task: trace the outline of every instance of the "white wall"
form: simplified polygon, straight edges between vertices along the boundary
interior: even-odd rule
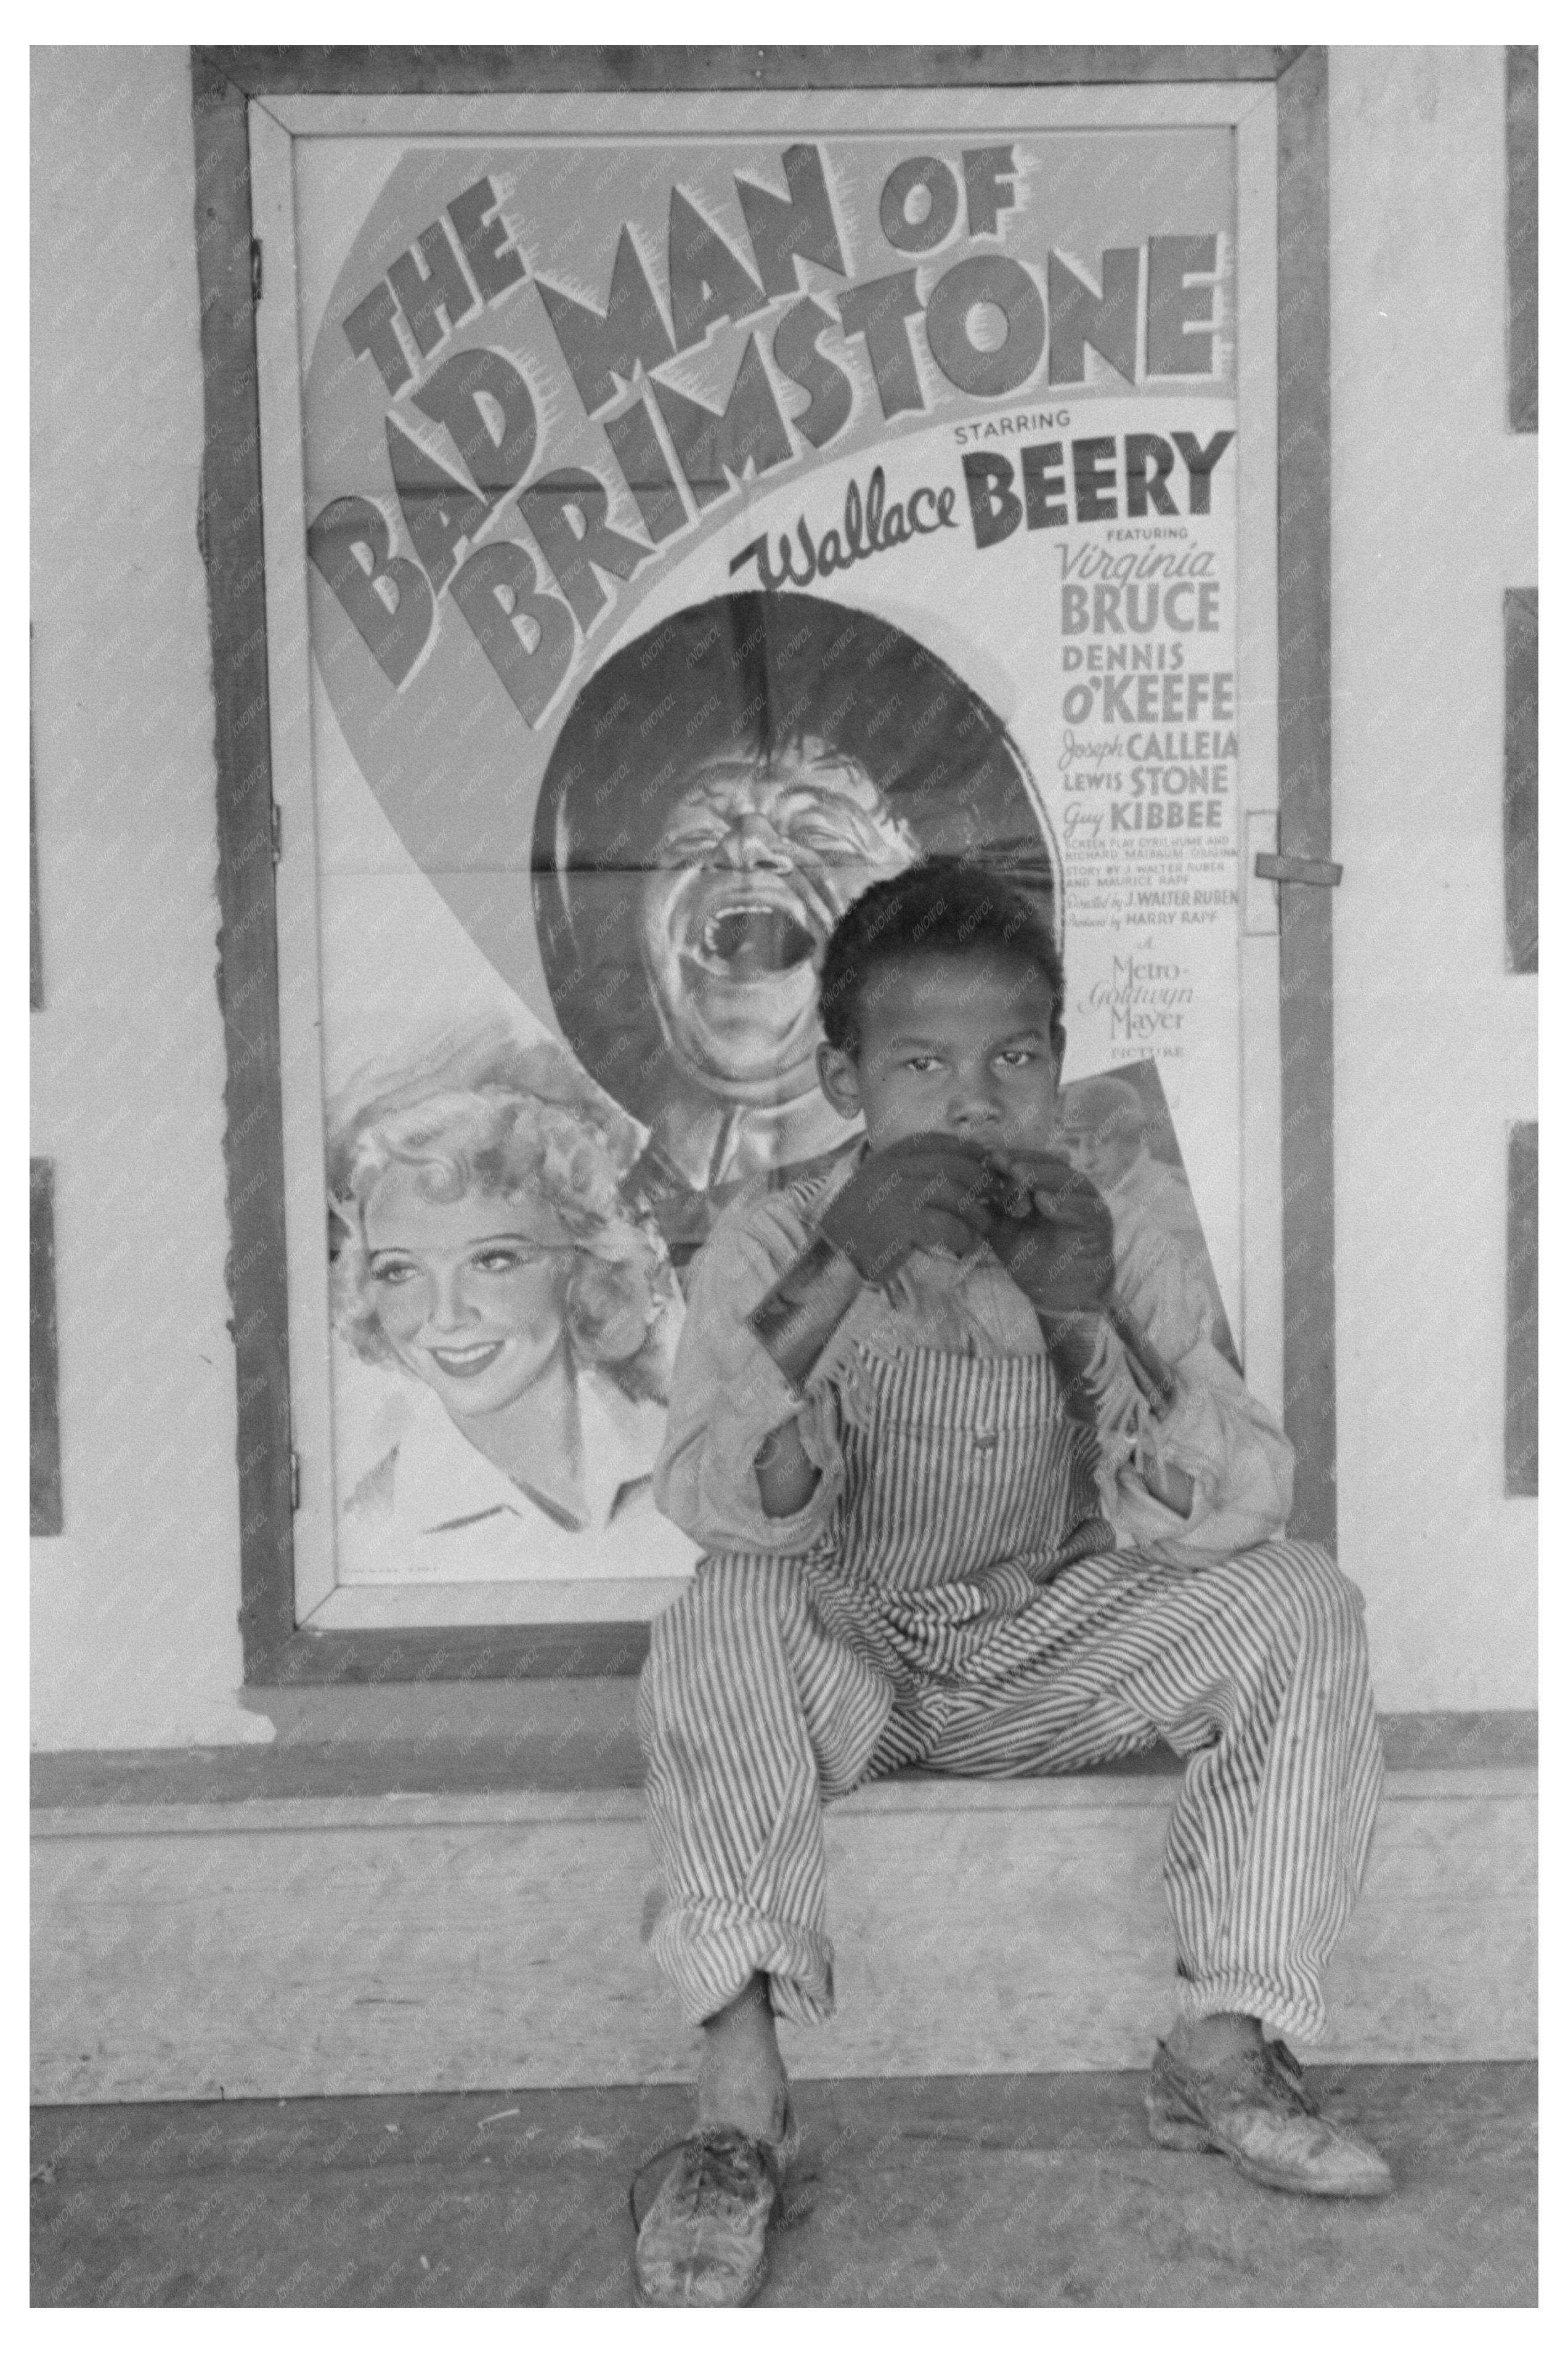
[[[36,1151],[56,1159],[66,1535],[33,1543],[34,1739],[44,1747],[142,1746],[268,1737],[268,1724],[241,1708],[234,1367],[224,1286],[223,1044],[216,1000],[213,731],[205,585],[194,534],[202,438],[187,55],[168,49],[34,51],[34,679],[47,1009],[34,1016]],[[1501,589],[1534,581],[1535,443],[1506,434],[1503,378],[1501,50],[1336,50],[1331,67],[1333,267],[1335,844],[1347,871],[1336,904],[1341,1546],[1366,1592],[1381,1699],[1386,1708],[1532,1705],[1535,1505],[1502,1497],[1504,1131],[1533,1110],[1533,983],[1504,976],[1500,872]]]
[[[1534,1706],[1535,1502],[1503,1497],[1505,1140],[1510,1122],[1534,1115],[1536,982],[1505,973],[1501,853],[1502,594],[1536,582],[1536,440],[1506,430],[1503,50],[1335,48],[1331,58],[1333,545],[1333,853],[1346,868],[1335,911],[1340,1525],[1342,1563],[1366,1591],[1380,1702],[1390,1709]]]
[[[32,1542],[33,1739],[43,1747],[126,1746],[268,1737],[270,1727],[235,1702],[241,1669],[233,1350],[226,1326],[222,1032],[216,990],[216,774],[205,586],[195,533],[203,432],[194,231],[194,173],[187,51],[168,48],[33,50],[33,584],[35,746],[46,1008],[33,1015],[34,1152],[55,1160],[65,1534]]]

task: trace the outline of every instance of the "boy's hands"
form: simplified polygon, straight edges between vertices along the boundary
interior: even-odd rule
[[[1114,1279],[1110,1212],[1093,1185],[1057,1154],[1000,1153],[935,1132],[907,1137],[868,1156],[819,1219],[819,1229],[868,1282],[885,1283],[917,1249],[939,1249],[965,1259],[985,1241],[1039,1313],[1060,1315],[1106,1312]]]
[[[917,1249],[942,1250],[965,1259],[989,1239],[1010,1188],[1009,1179],[979,1147],[934,1132],[904,1138],[868,1156],[820,1217],[817,1229],[849,1261],[864,1282],[884,1285]]]
[[[995,1255],[1040,1314],[1055,1315],[1108,1312],[1114,1277],[1111,1212],[1092,1183],[1058,1155],[1039,1153],[993,1154],[990,1164],[1001,1181],[1001,1197],[984,1234]]]
[[[1093,1346],[1093,1319],[1110,1308],[1113,1274],[1110,1213],[1093,1186],[1057,1155],[1005,1153],[932,1131],[909,1136],[868,1155],[818,1218],[816,1237],[747,1318],[752,1329],[784,1376],[799,1389],[853,1301],[858,1282],[885,1286],[917,1250],[936,1250],[965,1261],[986,1242],[1042,1318],[1055,1319],[1048,1344],[1070,1356],[1069,1409],[1092,1419],[1086,1368]],[[774,1517],[784,1514],[784,1487],[778,1503],[763,1502]]]

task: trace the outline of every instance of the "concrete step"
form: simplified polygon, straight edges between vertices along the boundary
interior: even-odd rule
[[[35,1777],[33,2097],[65,2102],[451,2091],[498,2084],[539,2087],[672,2082],[689,2073],[693,2044],[645,1950],[659,1900],[637,1790],[616,1773],[595,1787],[542,1788],[527,1756],[437,1738],[339,1757],[310,1741],[213,1759],[52,1761]],[[1136,2068],[1171,2014],[1171,1954],[1158,1874],[1176,1760],[1156,1757],[1137,1767],[1050,1780],[975,1782],[908,1774],[858,1791],[828,1810],[826,1838],[840,2014],[816,2035],[785,2034],[786,2061],[801,2080]],[[1368,1886],[1331,1972],[1335,2026],[1325,2058],[1363,2063],[1523,2060],[1535,2051],[1535,1774],[1517,1725],[1479,1736],[1461,1720],[1442,1740],[1390,1729],[1391,1767]]]

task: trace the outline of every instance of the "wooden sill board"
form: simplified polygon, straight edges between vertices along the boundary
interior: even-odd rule
[[[694,2046],[645,1949],[660,1900],[637,1790],[531,1788],[49,1806],[34,1816],[34,2098],[45,2102],[252,2097],[673,2081],[689,2074]],[[838,2019],[816,2035],[785,2034],[787,2062],[803,2079],[1140,2066],[1171,2013],[1171,1959],[1159,1876],[1169,1776],[1109,1773],[1054,1780],[985,1783],[904,1776],[840,1800],[826,1814],[830,1920],[837,1948]],[[1331,1972],[1335,2025],[1324,2058],[1368,2062],[1522,2059],[1535,2050],[1535,1775],[1526,1766],[1496,1763],[1390,1771],[1367,1888]]]
[[[639,1789],[563,1791],[523,1788],[507,1790],[434,1792],[409,1791],[197,1802],[36,1808],[30,1817],[33,1838],[225,1836],[242,1831],[427,1829],[441,1825],[642,1822],[644,1802]],[[1118,1811],[1126,1809],[1170,1809],[1173,1773],[1107,1774],[1044,1778],[1012,1781],[905,1773],[865,1787],[831,1802],[829,1822],[863,1816]],[[1397,1769],[1385,1776],[1384,1802],[1534,1797],[1538,1774],[1532,1766]]]
[[[257,1799],[420,1792],[637,1789],[643,1775],[634,1721],[635,1683],[609,1678],[477,1687],[443,1685],[263,1694],[257,1699],[277,1725],[273,1744],[215,1748],[36,1752],[31,1761],[32,1803],[41,1809],[131,1803],[166,1805],[247,1802]],[[1392,1715],[1382,1718],[1385,1757],[1390,1768],[1534,1765],[1539,1727],[1534,1711]],[[1082,1777],[1088,1781],[1174,1776],[1180,1763],[1161,1746]]]

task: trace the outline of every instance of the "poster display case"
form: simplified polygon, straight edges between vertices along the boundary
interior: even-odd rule
[[[1280,385],[1283,266],[1311,280],[1311,222],[1287,246],[1289,158],[1316,120],[1310,89],[1288,124],[1279,51],[1246,77],[874,88],[341,90],[322,64],[243,100],[250,306],[256,431],[209,486],[208,539],[251,468],[252,628],[223,702],[231,800],[226,936],[249,890],[277,1011],[246,1068],[275,1140],[260,1155],[252,1408],[258,1514],[247,1530],[247,1657],[265,1676],[629,1671],[695,1551],[653,1504],[651,1478],[691,1259],[729,1204],[833,1163],[857,1142],[816,1084],[815,965],[835,917],[874,879],[931,854],[974,859],[1033,897],[1062,945],[1068,989],[1061,1139],[1112,1202],[1119,1251],[1178,1250],[1209,1298],[1213,1336],[1286,1421],[1304,1459],[1298,1521],[1317,1534],[1331,1466],[1331,1359],[1289,1314],[1293,1243],[1321,1262],[1321,1236],[1289,1229],[1291,1019],[1327,1018],[1321,890],[1279,887],[1326,851],[1326,535],[1285,512],[1293,465],[1310,480],[1316,427],[1285,450]],[[213,68],[198,206],[233,201],[236,69]],[[231,301],[237,216],[203,267]],[[1307,1104],[1327,1086],[1322,1034],[1295,1075]],[[263,765],[270,858],[253,853]],[[1293,593],[1310,627],[1281,655]],[[279,1525],[279,1432],[292,1489]]]

